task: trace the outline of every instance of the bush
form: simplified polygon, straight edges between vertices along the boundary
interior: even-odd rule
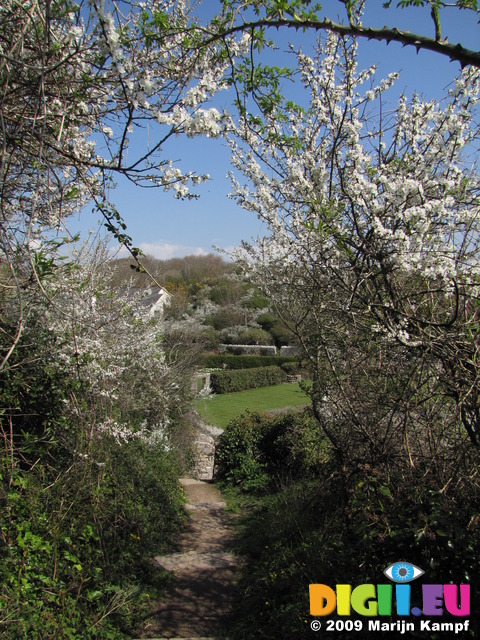
[[[177,484],[178,472],[170,456],[159,448],[136,441],[119,448],[106,441],[95,445],[95,460],[84,454],[69,456],[61,447],[51,444],[45,448],[51,460],[56,460],[55,468],[41,461],[30,468],[3,459],[0,489],[0,535],[3,545],[0,561],[0,636],[6,640],[22,638],[58,640],[82,640],[86,638],[121,638],[130,615],[135,615],[140,605],[141,584],[148,572],[146,558],[171,545],[184,521],[183,496]],[[69,459],[68,468],[60,463]]]
[[[473,590],[480,577],[480,528],[471,520],[478,511],[479,488],[476,480],[464,478],[459,486],[448,490],[424,476],[421,469],[364,468],[347,478],[327,461],[313,478],[285,483],[260,499],[257,494],[240,527],[239,550],[247,559],[239,584],[239,599],[228,632],[236,640],[290,638],[311,639],[308,588],[309,583],[346,584],[379,583],[385,581],[383,570],[393,561],[404,559],[424,569],[426,583],[471,583]],[[464,637],[477,637],[480,617],[473,600],[470,621],[471,632]],[[367,640],[373,636],[364,619],[363,631],[355,632],[355,638]],[[421,583],[412,583],[412,602],[421,602]],[[352,640],[352,631],[337,631],[334,636],[339,640]],[[418,629],[407,637],[424,638],[426,634]],[[401,633],[391,632],[388,637],[403,638]]]
[[[30,312],[28,323],[0,376],[0,634],[3,640],[71,640],[123,638],[132,618],[142,608],[141,583],[150,570],[146,559],[171,545],[184,521],[183,494],[178,486],[179,471],[173,448],[167,451],[157,429],[155,441],[141,425],[157,423],[156,399],[148,404],[151,388],[146,377],[141,378],[134,364],[112,376],[118,395],[103,393],[99,403],[86,376],[72,374],[69,360],[61,350],[62,340],[43,325],[42,314]],[[105,424],[105,404],[112,402],[111,415],[122,419],[129,432],[101,431],[99,424]],[[0,322],[0,360],[10,347],[7,322],[2,318]],[[89,361],[86,354],[76,362],[83,374]],[[135,322],[135,337],[140,340],[139,327]],[[172,413],[171,432],[175,432]]]
[[[212,373],[211,378],[211,387],[215,393],[228,393],[241,391],[249,389],[258,388],[280,384],[286,381],[287,377],[286,373],[279,367],[264,367],[248,369],[217,372]]]
[[[216,451],[216,475],[218,479],[239,487],[246,492],[267,489],[271,480],[275,483],[280,479],[303,477],[314,474],[328,459],[328,447],[308,409],[300,413],[296,412],[273,415],[254,413],[245,414],[231,421],[221,436]]]
[[[287,362],[282,363],[281,367],[287,374],[291,375],[296,374],[299,372],[300,368],[298,362],[291,362],[287,361]]]
[[[206,323],[207,325],[211,325],[214,329],[219,331],[230,328],[230,327],[240,325],[244,321],[245,315],[243,310],[236,307],[228,306],[221,308],[212,315],[207,318]]]
[[[355,584],[384,582],[383,571],[393,561],[403,559],[423,568],[427,583],[471,583],[473,590],[480,579],[480,530],[478,512],[480,489],[477,474],[468,471],[478,465],[477,452],[465,452],[455,471],[455,485],[437,477],[428,458],[414,467],[399,458],[396,463],[358,464],[340,468],[331,449],[327,446],[309,410],[301,414],[270,415],[248,414],[231,421],[220,438],[217,450],[217,478],[241,493],[248,506],[239,528],[238,550],[245,556],[246,562],[239,584],[239,596],[228,634],[236,640],[249,640],[253,637],[311,639],[308,584]],[[480,616],[472,600],[470,624],[473,629],[468,637],[478,637]],[[412,585],[412,603],[422,601],[420,581]],[[360,640],[372,637],[365,623],[363,630],[354,634]],[[337,631],[338,640],[351,640],[351,631]],[[425,635],[417,629],[410,637],[421,638]],[[404,636],[393,632],[391,638]]]
[[[268,312],[260,315],[257,319],[257,323],[266,331],[271,335],[276,346],[279,347],[290,344],[292,337],[292,333],[282,321],[282,320],[273,314]]]
[[[273,338],[269,333],[259,328],[246,328],[240,325],[232,325],[220,330],[219,337],[222,343],[230,345],[241,345],[264,346],[269,346],[273,345]]]
[[[239,332],[237,342],[247,345],[260,345],[264,346],[273,345],[273,339],[271,335],[267,332],[261,329],[253,328],[248,328],[243,331]]]
[[[216,451],[216,478],[232,485],[241,487],[245,492],[259,488],[263,488],[268,480],[266,473],[266,465],[261,455],[259,444],[266,430],[270,429],[271,423],[269,418],[257,413],[253,413],[240,416],[231,421],[219,439]]]

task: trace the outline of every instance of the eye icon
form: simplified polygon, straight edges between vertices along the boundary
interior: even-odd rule
[[[387,567],[384,572],[387,578],[397,583],[407,583],[412,581],[424,574],[424,571],[418,567],[408,562],[395,562]]]

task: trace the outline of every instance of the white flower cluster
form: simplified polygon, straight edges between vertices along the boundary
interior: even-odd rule
[[[11,41],[21,43],[13,59],[6,43],[8,38],[0,39],[0,60],[12,59],[5,67],[9,91],[2,103],[2,129],[8,133],[2,153],[2,166],[7,172],[2,177],[2,208],[7,225],[18,234],[23,225],[24,232],[32,222],[49,227],[61,225],[68,216],[79,211],[90,200],[104,202],[115,175],[123,175],[139,185],[171,187],[178,197],[187,197],[190,187],[206,178],[186,171],[181,179],[169,170],[168,161],[160,152],[165,141],[176,135],[217,137],[223,129],[223,116],[216,108],[203,106],[219,91],[225,89],[228,64],[218,56],[218,46],[188,49],[185,40],[190,8],[187,1],[156,0],[123,4],[122,11],[112,0],[89,0],[71,6],[69,11],[51,12],[48,36],[53,48],[46,54],[38,37],[38,29],[43,27],[42,7],[34,0],[27,0],[20,5],[14,0],[5,0],[0,6],[0,30],[12,31]],[[148,150],[134,150],[130,143],[131,132],[143,133],[147,128],[149,132]],[[233,53],[245,50],[248,38],[230,38]],[[164,29],[165,20],[173,28]],[[38,78],[43,81],[39,91]]]
[[[56,277],[44,285],[50,302],[45,309],[45,316],[52,334],[56,336],[54,366],[58,366],[63,370],[71,368],[73,376],[78,376],[88,387],[96,412],[95,431],[109,435],[119,444],[135,438],[149,439],[154,433],[159,432],[159,438],[164,439],[177,398],[178,386],[174,373],[168,366],[161,345],[160,324],[150,316],[150,308],[142,303],[143,292],[130,287],[119,289],[112,286],[108,264],[108,252],[101,244],[92,249],[85,246],[72,254],[75,266],[57,272]]]
[[[299,53],[298,63],[310,106],[301,110],[290,104],[284,107],[285,118],[265,117],[257,130],[241,116],[230,139],[233,167],[247,179],[243,183],[232,173],[233,195],[242,207],[257,214],[265,222],[270,235],[236,253],[254,280],[268,283],[278,300],[282,286],[288,296],[294,281],[300,290],[303,277],[320,267],[343,289],[351,288],[350,304],[361,294],[378,296],[370,309],[401,342],[412,340],[405,318],[414,318],[425,312],[433,323],[440,306],[433,303],[435,289],[438,297],[451,298],[458,286],[469,299],[478,294],[480,281],[480,176],[468,155],[478,147],[479,70],[465,69],[443,102],[402,97],[393,113],[375,107],[397,77],[395,73],[376,85],[373,70],[357,71],[355,44],[331,34],[314,59]],[[404,282],[409,282],[412,288],[406,295]]]

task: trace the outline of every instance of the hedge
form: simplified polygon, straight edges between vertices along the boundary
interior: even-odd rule
[[[235,392],[255,388],[265,387],[283,383],[287,380],[287,375],[280,367],[274,366],[264,367],[217,372],[211,373],[211,386],[214,392],[219,394]]]
[[[221,354],[205,354],[201,356],[199,363],[201,367],[208,368],[220,368],[225,364],[228,369],[246,369],[262,367],[278,366],[282,366],[288,363],[296,366],[298,362],[298,358],[291,356],[261,356],[243,355]]]

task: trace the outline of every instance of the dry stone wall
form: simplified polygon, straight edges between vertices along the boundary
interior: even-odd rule
[[[222,429],[203,423],[199,423],[194,445],[194,468],[192,472],[193,477],[199,480],[208,481],[213,479],[215,459],[215,450],[218,437],[223,433]]]

